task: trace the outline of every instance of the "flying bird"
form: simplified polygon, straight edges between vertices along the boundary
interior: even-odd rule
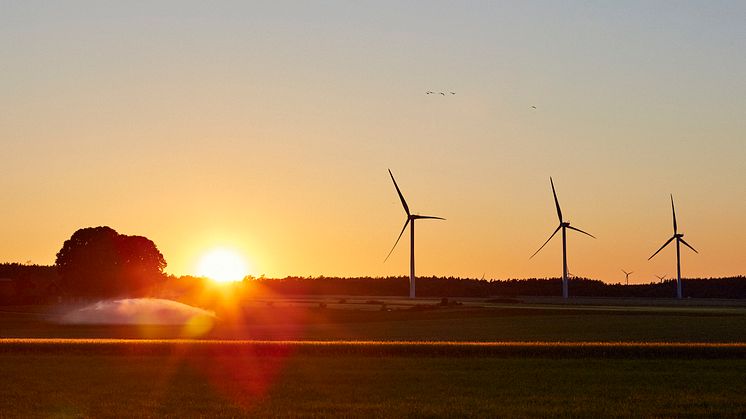
[[[446,96],[446,92],[442,92],[426,91],[425,93],[426,95],[435,94],[439,94],[443,96]],[[451,94],[451,95],[455,95],[457,93],[452,91],[451,91],[447,92]]]
[[[537,107],[535,106],[531,106],[532,109],[537,109]]]

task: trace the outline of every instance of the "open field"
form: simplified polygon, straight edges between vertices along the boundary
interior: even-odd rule
[[[219,319],[202,337],[212,339],[299,340],[454,341],[542,341],[661,342],[746,342],[746,307],[734,305],[670,305],[671,301],[663,301],[664,305],[651,305],[650,301],[641,301],[644,305],[601,305],[599,300],[582,304],[520,304],[486,303],[482,300],[464,300],[460,306],[436,307],[438,300],[418,300],[414,304],[407,299],[383,298],[356,299],[335,297],[323,299],[304,298],[246,302],[239,310],[217,312]],[[0,307],[0,338],[183,338],[182,327],[166,326],[130,326],[62,325],[54,322],[61,312],[73,308],[45,307]]]
[[[618,342],[426,342],[404,341],[294,341],[146,339],[17,339],[0,339],[0,354],[105,355],[131,356],[138,355],[197,357],[229,356],[259,356],[264,357],[311,356],[424,357],[445,357],[449,358],[468,357],[557,358],[682,359],[746,359],[746,343],[640,343]]]
[[[174,340],[184,336],[181,326],[61,325],[53,320],[70,307],[0,307],[0,393],[1,417],[56,416],[69,417],[125,415],[160,416],[368,416],[391,417],[426,416],[620,417],[745,416],[746,408],[746,308],[738,304],[601,304],[598,300],[564,304],[548,301],[517,304],[464,299],[460,305],[438,307],[435,300],[331,298],[305,298],[252,301],[233,311],[218,312],[219,321],[198,340]]]
[[[0,409],[5,417],[32,416],[102,417],[118,414],[145,416],[322,416],[372,416],[387,417],[468,415],[485,417],[506,416],[578,416],[582,417],[647,416],[743,416],[746,412],[746,360],[659,360],[557,359],[417,357],[342,357],[238,357],[120,356],[5,354],[0,357],[0,393]]]

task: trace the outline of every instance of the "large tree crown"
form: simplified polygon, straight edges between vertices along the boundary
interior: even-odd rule
[[[72,294],[93,296],[106,295],[139,294],[163,278],[163,271],[167,265],[165,259],[153,241],[143,236],[131,236],[120,234],[115,230],[107,226],[80,228],[65,242],[56,256],[55,264],[62,279],[63,287]]]

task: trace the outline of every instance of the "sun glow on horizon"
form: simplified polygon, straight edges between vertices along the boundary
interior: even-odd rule
[[[197,271],[198,276],[206,277],[218,283],[227,283],[241,281],[244,277],[248,275],[248,267],[246,261],[240,254],[233,250],[225,248],[218,248],[208,252],[201,257],[198,264]]]

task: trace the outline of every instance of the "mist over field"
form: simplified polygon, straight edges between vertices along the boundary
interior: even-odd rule
[[[109,324],[120,325],[129,324],[185,325],[198,319],[215,319],[214,312],[195,307],[175,301],[155,298],[135,298],[131,299],[104,300],[67,313],[61,317],[60,322],[66,324]]]

